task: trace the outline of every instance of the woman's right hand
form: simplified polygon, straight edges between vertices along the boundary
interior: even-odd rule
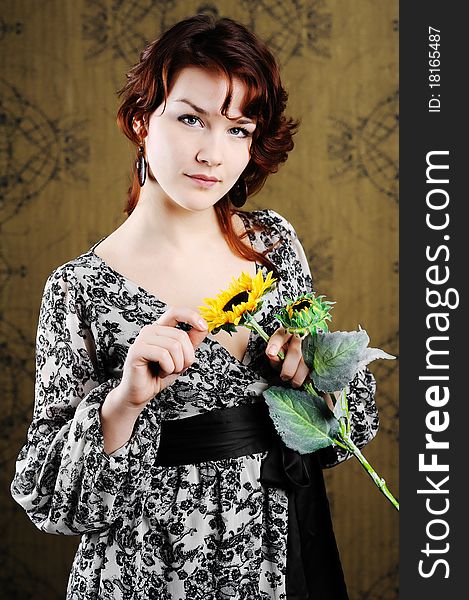
[[[143,408],[152,398],[174,382],[180,374],[188,368],[195,360],[195,350],[202,342],[208,333],[207,324],[197,311],[188,308],[176,307],[171,307],[154,323],[144,326],[130,347],[124,364],[122,379],[115,389],[115,398],[119,397],[120,401],[133,408]],[[175,326],[180,322],[190,324],[193,328],[187,332]]]

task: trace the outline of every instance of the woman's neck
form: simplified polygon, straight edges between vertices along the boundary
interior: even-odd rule
[[[135,208],[124,224],[126,231],[140,247],[153,246],[156,238],[160,247],[171,247],[172,251],[180,252],[186,255],[194,249],[204,246],[211,242],[219,243],[223,237],[214,206],[202,211],[194,211],[188,210],[168,200],[154,199],[142,195]]]

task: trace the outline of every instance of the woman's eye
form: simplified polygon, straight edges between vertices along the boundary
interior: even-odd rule
[[[251,132],[249,131],[245,128],[240,127],[236,127],[232,129],[234,129],[243,133],[243,135],[242,137],[246,138],[251,136]],[[241,136],[237,136],[235,137],[239,137]]]
[[[178,120],[185,123],[190,126],[195,125],[197,121],[201,123],[200,119],[193,115],[183,115],[178,118]],[[242,132],[243,135],[241,137],[238,133],[233,137],[237,137],[242,139],[252,136],[251,132],[245,128],[241,127],[235,127],[230,129],[231,131]],[[186,122],[192,120],[192,123]]]
[[[198,119],[198,117],[191,115],[184,115],[178,118],[179,121],[186,122],[183,120],[188,119],[193,119],[197,121],[200,121],[200,119]]]

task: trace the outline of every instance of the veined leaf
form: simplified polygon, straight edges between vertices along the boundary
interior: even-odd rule
[[[302,339],[301,347],[303,356],[303,360],[310,370],[313,369],[314,359],[315,346],[315,342],[314,338],[319,334],[315,332],[314,334],[309,334]]]
[[[278,433],[288,447],[302,454],[314,452],[332,444],[339,431],[339,424],[321,396],[313,396],[306,392],[278,386],[273,386],[264,391],[263,395],[269,408],[271,418]]]
[[[367,332],[360,327],[359,331],[347,332],[340,331],[329,333],[319,333],[305,338],[302,343],[303,356],[306,363],[312,370],[311,376],[317,389],[328,392],[344,388],[354,377],[356,373],[370,362],[378,358],[394,359],[395,357],[377,348],[368,348],[369,338]]]
[[[359,363],[357,370],[361,370],[369,363],[376,359],[395,359],[396,357],[378,348],[366,348],[362,357]]]

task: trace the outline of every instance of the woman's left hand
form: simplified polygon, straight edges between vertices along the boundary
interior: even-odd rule
[[[284,381],[290,381],[293,388],[299,388],[305,381],[308,377],[310,371],[303,358],[301,347],[302,340],[298,334],[289,334],[284,327],[279,327],[270,338],[266,349],[266,353],[273,368],[281,372],[279,377]],[[332,412],[334,409],[335,403],[340,395],[339,391],[333,393],[334,401],[328,392],[319,392],[326,402]],[[277,354],[281,349],[285,354],[285,358],[283,361]]]
[[[293,388],[298,388],[303,384],[309,373],[309,367],[304,363],[301,347],[301,339],[299,335],[288,333],[284,327],[279,327],[270,338],[266,349],[266,353],[272,367],[280,372],[280,378],[284,381],[290,381]],[[285,358],[283,361],[277,354],[281,349],[285,354]]]

